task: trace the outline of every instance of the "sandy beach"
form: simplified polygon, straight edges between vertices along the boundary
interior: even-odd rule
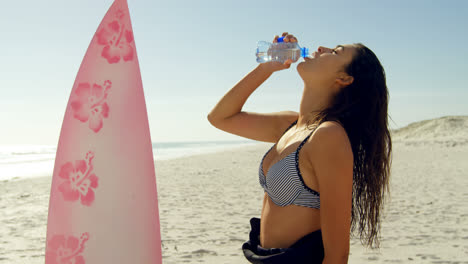
[[[391,194],[385,205],[380,250],[367,250],[360,243],[358,238],[352,238],[349,263],[468,263],[468,131],[468,117],[462,117],[454,121],[449,118],[432,120],[432,123],[417,124],[395,132],[391,184]],[[239,148],[216,153],[205,154],[163,161],[155,162],[161,223],[163,263],[246,263],[240,247],[248,237],[250,217],[260,217],[263,193],[258,183],[258,166],[263,155],[272,144],[261,142],[257,145]],[[0,181],[0,263],[44,263],[45,239],[51,177],[18,180]]]

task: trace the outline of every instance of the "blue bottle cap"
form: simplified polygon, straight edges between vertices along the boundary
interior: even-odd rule
[[[278,43],[284,42],[284,37],[279,37],[277,40]]]
[[[304,47],[302,48],[301,49],[301,55],[304,59],[304,57],[308,57],[309,55],[309,49],[305,47]]]

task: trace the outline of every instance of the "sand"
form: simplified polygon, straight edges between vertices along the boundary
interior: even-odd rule
[[[412,129],[394,131],[394,154],[391,179],[391,197],[386,203],[382,225],[381,250],[366,250],[355,237],[351,239],[350,263],[468,263],[468,172],[468,144],[464,143],[468,133],[463,126],[468,117],[449,117],[445,119],[437,119],[425,127],[415,126],[420,130],[417,134]],[[157,179],[160,211],[163,254],[163,263],[246,263],[240,247],[248,237],[250,217],[259,217],[262,203],[263,192],[258,183],[258,168],[260,160],[271,144],[261,143],[256,145],[220,152],[155,162]],[[18,180],[0,181],[0,263],[44,263],[45,236],[51,177]],[[439,136],[422,137],[421,133],[428,133],[440,128]],[[451,132],[462,137],[456,139],[446,138]],[[443,131],[440,126],[446,126],[450,131]],[[463,121],[446,121],[451,118],[459,119]],[[450,127],[454,122],[460,125]]]

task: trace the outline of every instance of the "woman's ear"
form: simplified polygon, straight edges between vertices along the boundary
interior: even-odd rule
[[[348,75],[345,75],[341,76],[336,79],[337,83],[338,83],[343,86],[347,86],[351,84],[354,80],[354,78],[352,76]]]

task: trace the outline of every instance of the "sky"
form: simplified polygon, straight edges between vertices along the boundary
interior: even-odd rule
[[[261,40],[271,41],[275,35],[286,31],[296,35],[300,45],[315,51],[318,46],[334,47],[339,44],[363,43],[377,55],[385,70],[390,97],[389,110],[391,128],[399,128],[413,122],[449,115],[468,115],[468,86],[465,81],[468,63],[467,33],[468,23],[468,1],[439,0],[355,1],[253,1],[249,0],[221,1],[208,0],[192,1],[128,0],[137,54],[140,65],[152,142],[244,140],[240,137],[214,128],[207,120],[207,115],[225,93],[247,74],[256,67],[255,52],[257,42]],[[0,59],[0,145],[56,145],[70,94],[83,57],[102,19],[114,0],[50,0],[46,1],[28,0],[3,1],[0,11],[1,54]],[[276,73],[254,92],[243,107],[243,111],[272,112],[287,110],[298,111],[303,88],[303,84],[293,64],[290,69]]]

